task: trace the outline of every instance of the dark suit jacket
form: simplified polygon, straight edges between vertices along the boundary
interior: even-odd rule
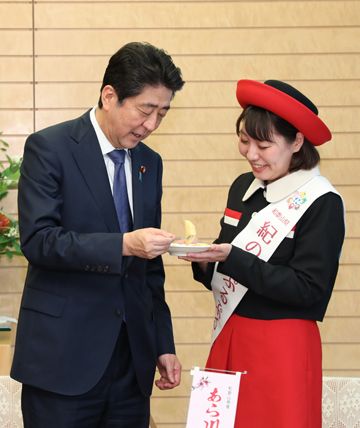
[[[20,310],[14,359],[11,374],[14,379],[49,391],[69,395],[83,394],[96,384],[104,372],[112,354],[125,313],[132,355],[140,387],[145,396],[151,393],[157,356],[166,353],[175,353],[170,314],[164,295],[164,272],[161,257],[149,261],[135,257],[122,257],[122,240],[105,165],[98,141],[87,112],[80,118],[53,126],[31,135],[26,142],[19,186],[19,219],[22,250],[29,263]],[[134,220],[134,229],[160,226],[162,185],[162,162],[160,156],[141,142],[132,152],[132,173]]]
[[[292,235],[285,237],[267,262],[248,252],[234,246],[226,260],[218,264],[218,271],[232,278],[249,289],[233,312],[244,317],[267,320],[282,319],[302,319],[322,321],[333,290],[339,263],[339,256],[344,238],[344,212],[342,200],[339,195],[329,192],[316,199],[298,221]],[[221,218],[221,230],[216,243],[231,242],[246,227],[255,213],[259,212],[269,204],[264,194],[264,189],[260,188],[248,199],[243,202],[243,197],[254,179],[253,173],[246,173],[239,176],[230,187],[226,207],[242,215],[236,226]],[[206,275],[194,262],[193,266],[194,278],[202,283],[210,289],[214,265],[209,263]]]

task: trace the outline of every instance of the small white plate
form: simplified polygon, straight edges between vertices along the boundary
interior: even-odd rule
[[[184,256],[189,253],[194,253],[207,251],[210,247],[210,245],[205,243],[190,244],[178,243],[171,243],[170,246],[169,251],[170,255],[179,256]]]

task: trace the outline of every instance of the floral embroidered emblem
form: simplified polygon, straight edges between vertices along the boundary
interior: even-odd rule
[[[289,210],[294,208],[295,210],[299,209],[301,205],[305,203],[307,200],[306,196],[306,192],[299,192],[297,191],[296,193],[289,198],[287,200]]]

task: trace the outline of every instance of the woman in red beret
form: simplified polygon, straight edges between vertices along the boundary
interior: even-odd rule
[[[271,80],[262,83],[250,80],[239,80],[237,87],[237,98],[243,110],[236,123],[240,154],[249,162],[251,171],[240,175],[231,185],[218,239],[207,252],[188,254],[184,259],[192,262],[194,278],[213,291],[216,311],[213,326],[213,342],[207,364],[208,369],[248,372],[242,377],[235,424],[235,428],[321,428],[322,394],[322,358],[321,341],[317,321],[323,320],[337,274],[340,254],[344,238],[344,209],[341,197],[325,177],[321,176],[318,167],[320,157],[315,147],[331,140],[331,132],[318,116],[318,110],[310,100],[295,88],[281,81]]]

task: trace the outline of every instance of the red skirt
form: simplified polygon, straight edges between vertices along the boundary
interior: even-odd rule
[[[241,378],[240,389],[236,418],[235,428],[321,428],[322,422],[321,416],[322,408],[322,362],[321,341],[318,327],[315,321],[291,319],[277,320],[263,320],[253,319],[232,315],[213,345],[206,366],[208,368],[235,371],[247,371]]]

